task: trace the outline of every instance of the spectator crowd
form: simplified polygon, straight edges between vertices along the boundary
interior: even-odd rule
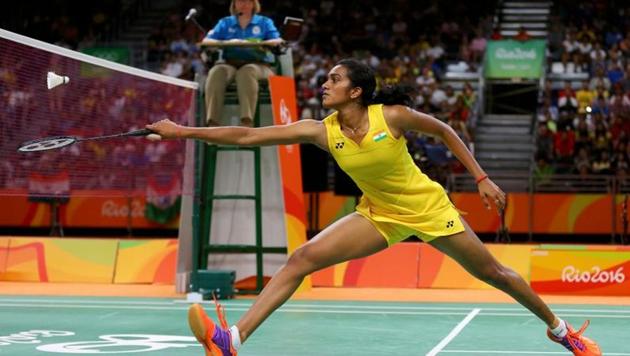
[[[630,100],[630,22],[625,15],[630,7],[616,9],[613,2],[594,2],[583,1],[565,6],[552,23],[549,39],[549,77],[542,91],[537,117],[536,169],[535,174],[539,180],[551,174],[602,175],[616,175],[622,178],[629,173]]]
[[[444,83],[445,73],[449,71],[477,73],[492,29],[492,16],[481,11],[482,7],[470,10],[460,1],[439,2],[427,1],[417,4],[406,1],[396,1],[396,6],[373,1],[363,2],[361,8],[347,2],[321,1],[262,3],[262,13],[272,17],[280,30],[284,15],[305,18],[301,40],[291,44],[297,92],[299,115],[301,119],[322,119],[327,113],[321,106],[319,92],[327,73],[339,59],[347,57],[359,58],[375,70],[379,88],[389,85],[400,85],[405,87],[412,98],[416,109],[430,113],[451,125],[466,142],[471,144],[477,115],[478,102],[474,86],[469,83],[457,88]],[[206,74],[207,68],[195,43],[203,36],[194,24],[186,23],[181,15],[197,3],[184,2],[159,28],[154,29],[148,43],[149,61],[156,70],[183,78],[192,79],[195,73]],[[409,135],[409,148],[417,162],[435,178],[445,183],[446,176],[451,170],[461,171],[462,167],[450,157],[444,145],[423,135]],[[220,16],[209,19],[208,23],[213,25]],[[228,3],[223,14],[227,15]]]
[[[338,60],[345,57],[359,58],[376,70],[379,88],[389,85],[401,85],[407,88],[416,109],[429,113],[449,124],[472,149],[479,104],[474,81],[455,86],[446,80],[446,72],[478,73],[488,40],[502,38],[492,15],[496,4],[485,0],[473,7],[460,0],[445,1],[427,0],[416,2],[397,0],[387,3],[369,0],[360,3],[310,0],[300,2],[287,1],[262,2],[262,13],[273,18],[280,31],[285,16],[301,17],[306,21],[299,41],[291,43],[300,118],[322,119],[327,113],[321,106],[319,92],[327,73]],[[630,9],[613,1],[575,2],[560,0],[554,6],[548,41],[548,79],[541,91],[536,123],[536,175],[557,173],[627,175],[629,167],[630,142],[630,22],[625,15]],[[66,122],[52,131],[67,134],[86,127],[91,117],[100,117],[104,128],[124,122],[152,120],[179,111],[165,93],[145,95],[146,89],[131,81],[116,82],[94,79],[81,96],[74,98],[55,93],[40,109],[28,104],[35,93],[26,89],[18,89],[12,76],[23,64],[16,58],[0,58],[0,110],[12,112],[16,122],[0,124],[1,131],[13,136],[36,111],[46,111],[46,115],[75,107],[74,123]],[[194,24],[185,21],[183,16],[192,6],[200,10],[198,21],[210,29],[218,19],[228,14],[229,1],[183,0],[161,24],[152,30],[147,41],[147,68],[178,78],[193,79],[196,74],[207,74],[209,61],[196,45],[204,35]],[[106,1],[100,6],[83,5],[88,16],[44,10],[26,18],[27,35],[75,49],[84,48],[94,44],[100,33],[111,28],[110,20],[116,16],[117,1]],[[420,166],[443,183],[449,172],[464,171],[441,144],[426,136],[411,134],[407,137],[410,151]],[[14,177],[19,169],[5,159],[1,163]],[[525,41],[530,37],[522,28],[516,38]],[[121,146],[108,153],[117,156],[127,147]],[[99,150],[95,150],[92,162],[98,162]],[[158,155],[162,148],[142,155]]]
[[[450,124],[466,141],[471,142],[476,115],[477,101],[474,87],[468,83],[462,87],[454,88],[443,83],[445,72],[450,69],[462,72],[477,72],[492,28],[492,16],[481,11],[483,5],[469,10],[462,1],[424,1],[417,3],[397,0],[395,5],[369,0],[356,7],[353,3],[319,1],[262,3],[262,13],[271,16],[281,31],[284,16],[302,17],[306,20],[301,39],[292,45],[300,118],[322,119],[327,113],[321,108],[319,91],[327,73],[337,60],[351,56],[359,58],[370,64],[377,74],[379,88],[388,85],[403,85],[408,89],[416,108],[432,114]],[[167,75],[192,80],[195,74],[207,74],[208,64],[196,44],[204,36],[196,26],[184,20],[183,15],[193,6],[200,10],[199,21],[210,29],[218,19],[228,14],[229,0],[220,3],[183,1],[148,37],[147,54],[148,67]],[[149,118],[172,114],[167,108],[170,99],[147,100],[152,94],[143,95],[145,90],[130,82],[123,84],[96,80],[78,98],[55,93],[45,107],[49,112],[60,112],[76,105],[78,109],[74,123],[65,122],[64,127],[53,127],[50,132],[72,134],[85,129],[89,120],[95,116],[102,118],[101,122],[114,127],[122,122],[133,122],[136,117]],[[94,32],[108,28],[107,19],[116,15],[108,11],[97,9],[81,22],[70,14],[48,15],[46,23],[60,30],[47,33],[33,28],[30,35],[70,48],[80,49],[90,45],[99,34]],[[451,169],[452,162],[442,144],[425,137],[413,135],[408,137],[413,156],[427,170],[443,176]],[[111,152],[95,148],[93,159],[85,159],[86,164],[101,164],[98,157],[123,156],[119,150],[137,151],[141,149],[122,146]],[[8,108],[19,102],[17,93],[6,90],[0,96]],[[20,175],[15,163],[3,163],[12,166],[13,178]],[[17,114],[35,110],[43,110],[28,106]],[[55,162],[52,151],[45,160]],[[19,64],[6,61],[6,68]],[[37,24],[38,15],[29,21]],[[210,8],[222,11],[203,11]],[[112,170],[106,168],[104,176]]]

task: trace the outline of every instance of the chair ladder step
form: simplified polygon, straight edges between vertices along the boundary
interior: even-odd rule
[[[243,254],[247,254],[256,253],[260,251],[264,253],[287,254],[287,247],[272,247],[266,246],[259,248],[255,245],[210,245],[205,248],[206,252],[223,253]]]

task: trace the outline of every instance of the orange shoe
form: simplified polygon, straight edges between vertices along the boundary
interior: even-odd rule
[[[206,356],[237,356],[237,352],[232,348],[231,334],[225,319],[223,308],[215,299],[216,309],[221,326],[216,325],[207,315],[201,305],[197,304],[193,304],[189,309],[188,316],[189,326],[195,337],[204,347]]]
[[[553,341],[562,345],[576,356],[601,356],[602,353],[597,343],[590,339],[582,335],[582,334],[591,321],[587,320],[580,329],[576,332],[570,324],[565,321],[568,331],[564,338],[559,338],[552,334],[548,328],[547,331],[547,336]]]

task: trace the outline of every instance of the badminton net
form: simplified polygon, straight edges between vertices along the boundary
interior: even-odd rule
[[[167,117],[180,124],[193,124],[195,115],[195,83],[176,79],[110,62],[24,37],[4,30],[0,30],[0,145],[0,195],[48,195],[91,196],[105,191],[109,195],[143,194],[151,184],[156,189],[174,189],[181,186],[186,144],[180,140],[149,141],[143,138],[131,138],[84,142],[56,150],[23,154],[15,150],[24,141],[50,136],[93,136],[126,132]],[[70,77],[70,82],[49,90],[46,84],[47,72]]]

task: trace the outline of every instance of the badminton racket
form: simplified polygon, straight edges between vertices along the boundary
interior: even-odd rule
[[[81,138],[83,137],[69,136],[59,136],[43,138],[24,142],[18,148],[18,152],[33,152],[57,149],[71,145],[78,142],[109,139],[136,136],[145,136],[152,135],[159,136],[150,130],[145,128],[117,134],[98,136]]]

